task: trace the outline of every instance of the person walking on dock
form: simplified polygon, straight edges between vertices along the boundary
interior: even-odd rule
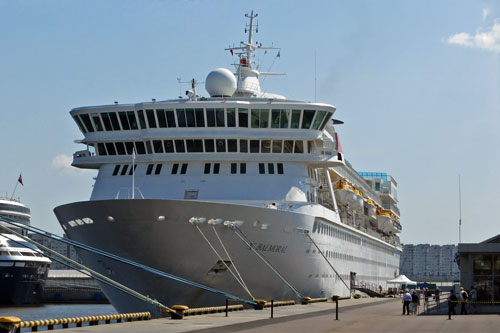
[[[470,307],[473,311],[473,313],[476,313],[477,311],[476,305],[475,301],[477,301],[477,289],[473,286],[471,286],[470,295],[470,301],[471,299]]]
[[[457,303],[456,302],[458,299],[455,293],[454,289],[453,288],[450,292],[448,299],[448,305],[452,315],[456,315],[456,310],[455,308]]]
[[[412,314],[418,314],[418,310],[420,302],[420,300],[416,290],[413,290],[411,296],[412,301],[411,306]]]
[[[412,298],[408,290],[409,289],[406,289],[402,299],[403,305],[403,311],[402,315],[405,315],[405,311],[408,316],[410,313],[409,305],[410,305]]]
[[[440,291],[439,287],[436,287],[435,292],[436,311],[438,311],[440,307]]]
[[[467,302],[466,304],[468,298],[468,294],[466,290],[465,291],[463,287],[461,287],[460,295],[461,305],[461,310],[460,314],[467,314],[466,306]]]
[[[428,288],[425,288],[423,292],[424,294],[424,308],[423,310],[424,312],[428,310],[429,302],[430,290],[429,292]]]

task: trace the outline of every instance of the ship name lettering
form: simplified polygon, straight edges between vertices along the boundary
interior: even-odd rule
[[[280,253],[286,253],[287,247],[287,246],[272,244],[268,244],[258,243],[256,247],[257,250],[262,251]]]

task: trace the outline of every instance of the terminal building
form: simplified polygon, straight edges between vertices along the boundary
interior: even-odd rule
[[[478,301],[489,302],[500,302],[500,234],[480,243],[460,243],[458,247],[461,285],[470,290],[472,286],[476,288]]]
[[[421,244],[415,245],[406,243],[403,247],[403,251],[400,262],[400,274],[406,275],[409,279],[420,282],[451,282],[458,281],[460,277],[460,271],[455,259],[457,254],[457,245],[439,245]]]
[[[28,236],[34,241],[49,248],[66,257],[77,262],[81,263],[82,261],[78,256],[74,247],[59,241],[53,240],[47,237],[37,234],[29,234]],[[51,270],[66,270],[70,269],[65,265],[57,261],[53,260],[52,259]]]

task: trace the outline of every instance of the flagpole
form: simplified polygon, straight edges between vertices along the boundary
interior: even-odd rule
[[[17,179],[16,184],[12,194],[10,200],[12,200],[14,196],[16,190],[19,182],[19,177],[18,180]],[[20,174],[20,178],[21,177],[22,171]]]
[[[458,178],[459,192],[459,243],[461,243],[461,230],[462,222],[461,205],[461,184],[460,173]]]
[[[135,197],[135,172],[134,168],[135,152],[135,148],[133,149],[132,158],[132,199],[136,198]]]
[[[18,185],[18,182],[20,181],[16,181],[16,184],[12,194],[10,200],[12,200]]]

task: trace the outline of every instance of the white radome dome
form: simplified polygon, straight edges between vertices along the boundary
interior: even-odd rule
[[[231,97],[236,89],[236,79],[233,73],[229,70],[225,68],[217,68],[209,73],[205,81],[205,87],[207,91],[211,97]]]

